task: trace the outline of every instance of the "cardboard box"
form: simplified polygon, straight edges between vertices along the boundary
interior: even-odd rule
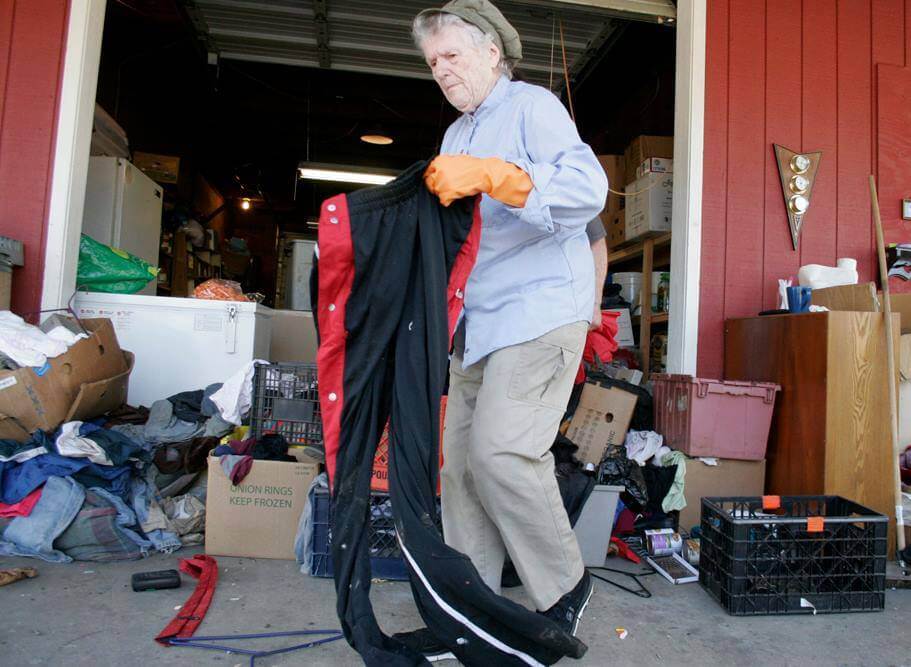
[[[82,323],[91,336],[72,345],[65,354],[51,359],[40,369],[28,367],[12,371],[0,371],[0,437],[24,441],[37,429],[52,431],[66,421],[83,420],[99,416],[117,407],[126,401],[129,377],[133,363],[133,355],[120,349],[111,321],[107,319],[84,319]]]
[[[271,325],[271,343],[270,358],[271,362],[308,363],[316,363],[317,346],[316,331],[312,313],[308,311],[280,310],[273,310]]]
[[[643,161],[636,171],[636,178],[638,179],[649,173],[673,173],[673,160],[668,158],[663,158],[651,157]]]
[[[623,155],[599,155],[598,160],[607,175],[609,188],[622,193],[625,183],[625,160]],[[624,198],[617,194],[609,192],[606,201],[605,207],[601,214],[601,218],[606,228],[610,219],[619,212],[625,205]]]
[[[651,173],[625,187],[628,194],[626,208],[626,240],[630,241],[647,235],[671,232],[673,184],[673,175]]]
[[[218,457],[209,457],[206,509],[206,532],[205,553],[213,555],[294,560],[294,543],[300,517],[306,503],[309,486],[319,469],[316,463],[261,461],[254,461],[251,470],[239,485],[234,486],[224,473]]]
[[[651,157],[666,158],[673,158],[673,136],[640,135],[633,140],[627,148],[624,155],[625,159],[625,173],[626,179],[625,184],[629,184],[636,180],[636,171],[643,161]]]
[[[150,178],[159,183],[167,183],[174,184],[178,183],[179,174],[180,158],[176,156],[172,156],[139,152],[134,152],[133,159],[133,164]]]
[[[687,505],[680,513],[680,530],[688,531],[701,522],[701,498],[706,497],[745,496],[762,496],[764,491],[766,462],[725,459],[716,459],[718,466],[705,465],[701,460],[687,458],[686,465],[684,495]]]
[[[622,209],[614,214],[605,225],[607,240],[608,249],[613,249],[623,244],[626,240],[626,210]],[[602,216],[602,221],[605,219]]]
[[[598,465],[609,445],[623,444],[638,399],[636,395],[615,387],[606,388],[596,384],[586,383],[582,391],[579,403],[567,432],[567,437],[580,448],[575,456],[582,462]]]

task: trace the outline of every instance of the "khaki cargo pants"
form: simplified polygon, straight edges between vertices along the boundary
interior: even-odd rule
[[[576,585],[585,570],[579,548],[563,505],[556,480],[554,460],[550,452],[578,370],[588,326],[584,321],[562,326],[534,340],[495,351],[467,369],[463,369],[464,329],[461,325],[455,336],[443,440],[442,509],[445,543],[468,555],[486,583],[496,592],[500,593],[502,568],[508,552],[529,595],[538,610],[547,610]]]

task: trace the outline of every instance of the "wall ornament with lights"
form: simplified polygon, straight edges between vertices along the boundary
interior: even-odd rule
[[[799,236],[810,205],[812,191],[822,155],[822,151],[807,153],[798,153],[777,144],[773,143],[791,235],[794,250],[798,250]]]

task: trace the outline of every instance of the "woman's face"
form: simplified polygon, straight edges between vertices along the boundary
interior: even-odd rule
[[[463,113],[474,112],[491,91],[499,75],[497,65],[499,61],[499,50],[493,43],[483,47],[476,46],[467,30],[459,26],[448,25],[424,39],[421,45],[425,59],[436,81],[450,104]]]

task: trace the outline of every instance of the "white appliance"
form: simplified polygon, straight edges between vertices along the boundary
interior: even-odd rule
[[[202,389],[211,383],[224,382],[251,360],[258,358],[268,360],[270,355],[273,310],[255,303],[218,301],[197,299],[78,292],[73,309],[80,318],[102,317],[111,319],[121,348],[135,353],[135,365],[129,381],[128,403],[149,406],[154,402],[183,391]]]
[[[131,163],[123,158],[102,156],[91,156],[89,165],[82,231],[95,240],[130,253],[144,260],[154,267],[158,267],[161,230],[162,188]],[[154,295],[157,287],[156,281],[152,280],[138,293]]]
[[[315,241],[307,240],[296,240],[291,243],[291,247],[288,258],[286,284],[287,294],[285,305],[288,310],[305,311],[311,311],[309,280],[312,267]]]

